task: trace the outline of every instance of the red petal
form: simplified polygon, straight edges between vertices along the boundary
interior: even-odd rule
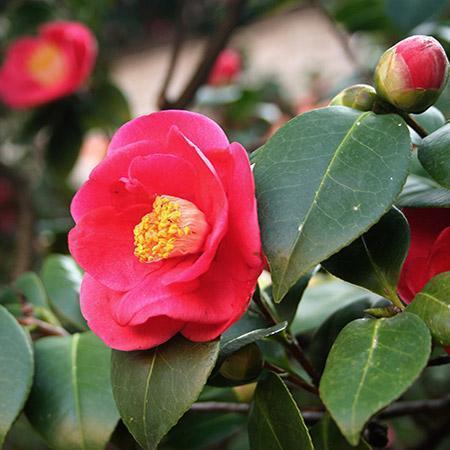
[[[175,125],[181,132],[185,136],[203,151],[213,148],[222,148],[229,145],[228,139],[221,128],[213,121],[203,115],[189,111],[177,110],[166,110],[140,117],[132,120],[121,127],[114,135],[109,148],[109,152],[111,153],[124,146],[142,140],[148,140],[165,144],[170,128]]]
[[[111,207],[99,208],[85,215],[69,233],[69,246],[71,254],[83,269],[98,281],[111,289],[119,291],[125,291],[132,288],[142,281],[146,274],[160,267],[161,263],[143,264],[134,255],[134,238],[133,231],[135,226],[148,211],[148,205],[137,205],[119,213]]]
[[[129,326],[123,327],[117,324],[114,320],[111,314],[111,306],[119,300],[121,294],[111,290],[103,286],[88,275],[85,275],[82,283],[80,297],[82,313],[86,319],[91,330],[96,334],[110,347],[115,349],[124,351],[148,349],[164,343],[176,334],[183,326],[183,322],[179,321],[175,321],[167,317],[162,316],[153,318],[141,325],[133,327]]]

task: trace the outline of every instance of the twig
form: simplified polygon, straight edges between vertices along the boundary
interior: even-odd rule
[[[11,271],[11,278],[14,279],[29,268],[31,262],[33,245],[32,245],[34,229],[34,215],[32,202],[27,181],[4,164],[0,163],[0,175],[2,175],[10,181],[14,187],[14,194],[16,195],[18,206],[18,216],[14,256],[15,258],[13,267]]]
[[[432,399],[398,402],[391,405],[381,412],[377,417],[381,419],[388,419],[401,416],[421,414],[435,412],[441,410],[447,410],[450,406],[450,394],[440,399]]]
[[[299,363],[312,379],[315,386],[319,384],[320,377],[306,355],[295,337],[287,331],[282,335],[280,335],[281,339],[280,341],[284,346]],[[259,286],[255,292],[253,298],[254,301],[268,321],[272,324],[276,324],[279,322],[265,303],[260,293]]]
[[[346,31],[342,30],[335,21],[326,8],[325,8],[320,0],[311,0],[310,2],[313,7],[318,11],[327,22],[331,31],[334,35],[347,57],[351,62],[360,74],[365,80],[371,80],[371,76],[368,70],[362,67],[357,57],[351,47],[349,40],[349,36]]]
[[[69,334],[66,330],[61,327],[55,326],[36,318],[31,316],[23,317],[17,319],[19,323],[25,326],[29,326],[34,327],[42,334],[46,336],[69,336]]]
[[[317,387],[312,385],[306,381],[296,374],[287,371],[266,361],[264,365],[267,369],[271,370],[276,373],[277,373],[284,379],[288,382],[307,391],[316,395],[320,394],[319,393]]]
[[[170,101],[166,98],[162,98],[159,105],[161,109],[182,109],[187,107],[194,99],[197,91],[206,81],[211,70],[220,52],[225,48],[232,33],[238,24],[240,19],[243,8],[247,0],[229,0],[227,16],[213,37],[209,41],[209,43],[205,50],[203,57],[193,75],[178,99],[174,101]]]
[[[397,115],[398,114],[404,119],[408,126],[410,126],[413,130],[417,132],[417,134],[422,138],[426,138],[424,137],[428,136],[428,132],[406,112],[396,110]]]
[[[388,419],[403,416],[420,414],[425,413],[430,413],[448,409],[450,405],[450,395],[440,399],[412,401],[405,401],[394,403],[387,408],[375,417],[378,419]],[[231,412],[243,414],[247,414],[250,409],[250,403],[218,402],[210,401],[212,402],[200,402],[194,403],[191,407],[191,411],[200,412]],[[321,419],[326,411],[318,410],[302,410],[302,415],[306,422],[313,422]]]
[[[438,357],[431,359],[428,363],[428,367],[437,366],[441,365],[450,364],[450,355],[447,355]]]
[[[168,68],[159,96],[158,100],[158,104],[161,109],[165,109],[164,107],[167,102],[166,98],[167,94],[167,90],[171,82],[182,46],[185,29],[184,13],[185,13],[184,7],[185,3],[184,0],[178,0],[176,7],[177,14],[175,26],[173,45]]]
[[[286,345],[288,349],[289,349],[291,353],[298,361],[311,378],[315,386],[318,386],[320,379],[319,375],[313,366],[304,352],[302,348],[295,337],[295,336],[287,334],[286,337]]]

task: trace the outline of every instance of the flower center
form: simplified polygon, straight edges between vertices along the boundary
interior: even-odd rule
[[[64,56],[61,50],[56,45],[48,43],[43,43],[37,47],[27,60],[27,67],[30,74],[34,79],[43,85],[50,85],[59,82],[65,76],[66,70],[66,66]]]
[[[152,212],[144,215],[139,223],[134,227],[134,243],[135,247],[134,254],[140,262],[149,263],[173,257],[199,252],[202,248],[209,229],[204,214],[192,202],[172,196],[157,196],[154,201]]]

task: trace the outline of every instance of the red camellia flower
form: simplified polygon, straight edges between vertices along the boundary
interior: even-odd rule
[[[232,49],[226,49],[221,52],[217,58],[208,78],[208,83],[213,86],[221,86],[229,84],[233,82],[241,72],[241,57],[239,53]]]
[[[242,315],[247,306],[263,264],[252,173],[246,151],[239,143],[230,143],[219,126],[204,116],[186,111],[163,111],[132,120],[119,129],[111,141],[106,158],[95,168],[72,202],[71,211],[76,223],[69,236],[70,252],[86,272],[81,289],[81,307],[90,327],[107,345],[120,350],[146,349],[163,343],[179,332],[192,341],[206,341],[216,338]]]
[[[406,208],[402,211],[406,216],[410,226],[411,236],[411,241],[409,251],[405,262],[403,266],[398,287],[399,294],[405,302],[410,303],[418,292],[420,292],[428,281],[436,275],[443,272],[450,271],[450,209],[426,208],[428,209],[414,208]]]
[[[417,113],[423,112],[436,101],[446,84],[448,72],[448,61],[445,51],[438,41],[429,36],[416,35],[405,39],[389,49],[382,55],[375,71],[375,81],[378,94],[387,101],[405,111]]]
[[[76,91],[87,78],[91,72],[95,61],[97,50],[96,40],[90,30],[80,23],[72,22],[57,21],[41,26],[38,37],[24,37],[17,40],[8,48],[5,60],[0,70],[0,98],[9,106],[15,108],[27,108],[48,102]]]

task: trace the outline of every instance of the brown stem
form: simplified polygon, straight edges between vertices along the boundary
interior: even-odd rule
[[[166,99],[167,95],[167,91],[173,76],[183,42],[183,38],[185,30],[184,12],[185,13],[184,8],[185,4],[184,0],[178,0],[176,8],[177,14],[175,26],[173,45],[168,68],[158,99],[158,106],[162,109],[167,109],[163,107],[168,103]]]
[[[447,410],[450,406],[450,394],[440,399],[432,399],[409,401],[398,402],[391,405],[381,412],[377,417],[381,419],[388,419],[401,416],[431,413],[442,410],[443,411]]]
[[[36,318],[31,316],[23,317],[17,319],[19,323],[25,326],[29,326],[34,327],[42,334],[46,336],[69,336],[69,334],[66,330],[61,327],[55,326]]]
[[[284,380],[313,394],[318,395],[319,393],[317,387],[312,385],[306,381],[296,374],[287,371],[283,369],[268,362],[265,362],[265,367],[270,370],[280,375]]]
[[[320,379],[319,375],[309,360],[295,337],[288,332],[285,332],[281,342],[284,346],[299,363],[312,379],[315,386],[318,386]],[[254,301],[268,321],[272,324],[276,324],[279,322],[261,297],[259,287],[258,287],[253,297]]]
[[[319,375],[313,366],[304,352],[302,348],[295,337],[295,336],[291,335],[287,335],[286,345],[288,349],[291,353],[298,361],[311,378],[315,386],[318,386],[320,379]]]
[[[414,131],[416,131],[418,135],[422,138],[424,138],[428,136],[428,132],[412,118],[409,114],[402,111],[396,111],[405,121],[409,127],[410,126]]]
[[[241,17],[242,11],[247,0],[228,0],[228,12],[222,24],[217,30],[216,34],[210,39],[203,56],[192,77],[177,100],[171,102],[165,98],[160,100],[160,109],[181,109],[185,108],[194,100],[197,90],[205,83],[212,68],[219,54],[226,46],[230,38],[232,33],[238,24]]]
[[[438,357],[431,359],[428,363],[428,367],[437,366],[441,365],[450,364],[450,355],[447,355]]]
[[[377,415],[377,419],[388,419],[403,416],[437,412],[441,410],[446,411],[450,405],[450,395],[439,399],[413,401],[405,401],[394,403]],[[247,414],[250,409],[250,405],[246,403],[218,402],[196,402],[191,407],[191,411],[202,412],[234,412],[243,414]],[[307,422],[310,421],[319,420],[326,412],[319,410],[303,410],[302,415]]]
[[[352,49],[350,45],[349,36],[347,32],[341,29],[325,7],[322,4],[321,0],[311,0],[311,5],[318,11],[327,22],[331,31],[334,35],[336,39],[339,43],[342,49],[347,57],[365,80],[369,81],[371,80],[371,76],[370,72],[366,69],[362,67],[357,57]]]
[[[32,201],[28,183],[26,179],[14,172],[6,165],[0,163],[0,175],[8,179],[14,187],[14,192],[17,197],[18,211],[18,217],[16,235],[15,241],[14,262],[11,272],[11,279],[15,279],[22,273],[29,269],[31,263],[32,255],[34,228],[34,214]]]

